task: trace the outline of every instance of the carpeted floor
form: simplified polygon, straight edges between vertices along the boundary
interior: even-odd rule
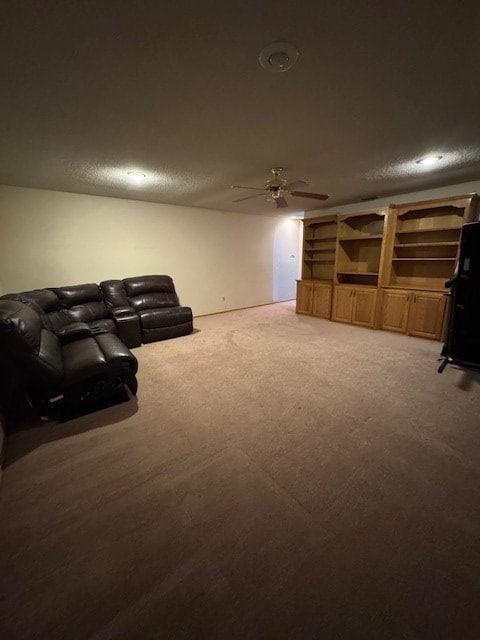
[[[1,637],[7,640],[184,640],[247,639],[298,640],[479,640],[480,628],[480,376],[449,367],[441,376],[436,372],[439,343],[294,315],[293,302],[196,319],[197,332],[187,337],[146,345],[134,351],[139,360],[139,402],[132,401],[64,424],[37,424],[11,435],[0,503]]]

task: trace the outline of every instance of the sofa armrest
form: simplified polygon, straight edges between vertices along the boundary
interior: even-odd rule
[[[86,323],[82,322],[74,322],[66,325],[60,328],[57,332],[57,336],[59,339],[61,344],[66,344],[73,341],[90,336],[92,332],[90,328]]]
[[[114,319],[119,337],[125,345],[129,348],[140,346],[142,342],[142,336],[140,322],[140,318],[132,307],[118,307],[110,310],[110,313]]]
[[[121,307],[117,307],[109,309],[109,313],[112,317],[114,319],[122,317],[135,316],[136,316],[136,312],[135,311],[132,307],[128,306],[123,306]]]

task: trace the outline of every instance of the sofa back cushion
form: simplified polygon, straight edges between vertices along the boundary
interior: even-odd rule
[[[26,291],[21,294],[26,297],[41,308],[44,313],[56,312],[61,310],[60,300],[59,299],[55,292],[49,289],[38,289],[36,290]]]
[[[68,286],[51,289],[58,297],[60,301],[61,307],[67,311],[70,322],[84,322],[88,323],[96,320],[103,319],[108,317],[108,312],[99,286],[94,283],[72,286]]]
[[[61,309],[60,301],[54,292],[47,289],[42,290],[35,290],[18,293],[7,294],[0,299],[9,299],[19,301],[33,309],[40,316],[43,327],[52,331],[56,332],[62,327],[71,322],[70,318],[65,310]]]
[[[128,307],[130,304],[126,293],[125,286],[122,280],[108,280],[100,283],[100,288],[102,292],[107,308],[111,308]]]
[[[163,275],[152,275],[123,279],[125,290],[131,306],[137,311],[148,309],[179,306],[179,301],[175,289],[173,281],[169,276]]]
[[[63,378],[63,366],[59,341],[55,334],[43,327],[40,315],[29,306],[19,301],[3,299],[0,303],[0,352],[4,353],[13,364],[18,374],[32,382],[38,387],[46,389],[55,389]]]
[[[60,300],[53,290],[47,289],[39,289],[25,292],[20,294],[29,300],[31,305],[35,305],[42,309],[42,321],[45,328],[56,332],[62,327],[72,322],[66,311],[62,309]]]

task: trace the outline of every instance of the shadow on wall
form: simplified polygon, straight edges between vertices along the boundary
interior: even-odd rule
[[[288,218],[279,224],[275,229],[273,253],[273,288],[272,297],[275,302],[290,300],[296,298],[296,281],[299,277],[300,231],[302,227],[301,220]]]

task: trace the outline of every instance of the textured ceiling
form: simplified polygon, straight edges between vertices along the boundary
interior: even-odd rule
[[[480,50],[476,36],[480,15],[480,2],[388,1],[352,2],[257,1],[156,1],[129,0],[101,1],[6,0],[0,7],[0,128],[0,183],[253,213],[274,213],[274,206],[263,197],[235,205],[232,200],[254,192],[231,190],[231,184],[262,186],[271,166],[284,166],[289,180],[303,179],[309,184],[304,190],[330,193],[327,203],[290,197],[291,208],[280,212],[305,210],[480,178]],[[287,73],[267,73],[258,63],[258,54],[269,42],[290,41],[301,51],[297,65]],[[414,163],[416,159],[429,153],[444,156],[432,172]],[[142,188],[129,185],[125,174],[132,169],[148,174]]]

